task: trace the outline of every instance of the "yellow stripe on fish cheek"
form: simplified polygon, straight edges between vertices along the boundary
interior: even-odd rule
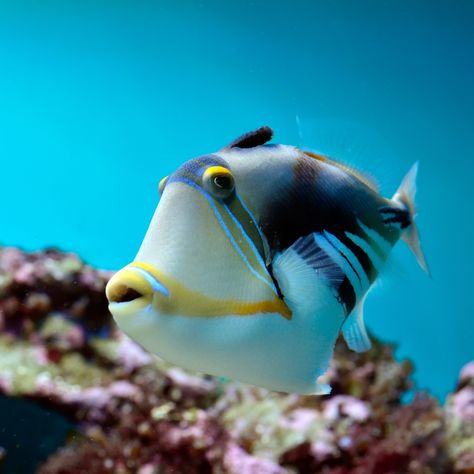
[[[250,316],[263,313],[277,313],[286,319],[291,320],[292,316],[292,312],[284,302],[280,298],[252,303],[247,303],[229,299],[218,299],[209,297],[199,292],[189,289],[171,277],[164,274],[149,264],[141,262],[134,262],[129,266],[141,268],[152,275],[169,290],[169,297],[162,297],[156,298],[157,309],[165,314],[175,315],[205,317],[215,317],[231,315]]]
[[[269,313],[278,314],[286,319],[291,320],[292,314],[288,307],[280,300],[264,301],[253,303],[243,303],[236,300],[220,299],[210,298],[199,293],[185,290],[183,291],[170,291],[171,298],[168,301],[160,302],[160,309],[168,314],[176,314],[186,316],[209,317],[220,317],[229,315],[250,316],[263,313]]]

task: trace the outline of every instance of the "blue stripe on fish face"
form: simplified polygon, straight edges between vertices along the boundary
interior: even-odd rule
[[[268,243],[257,220],[253,214],[246,205],[244,201],[240,199],[237,194],[236,197],[243,210],[247,213],[251,220],[252,225],[254,226],[257,231],[263,246],[262,255],[263,257],[268,256],[270,259],[270,250],[268,247]],[[269,263],[269,260],[264,263]],[[271,144],[266,146],[272,146]]]
[[[245,230],[242,225],[226,204],[222,205],[233,221],[239,229],[247,242],[251,248],[261,268],[266,272],[267,270],[264,260],[262,256],[256,247],[254,242],[249,236]],[[245,210],[254,220],[254,218],[248,209]],[[241,202],[239,198],[240,204]],[[258,230],[258,225],[257,228]]]
[[[278,296],[278,292],[269,275],[261,254],[260,254],[252,240],[245,231],[242,225],[230,210],[226,204],[222,203],[222,207],[239,229],[252,250],[263,272],[268,277],[266,278],[253,267],[249,261],[248,257],[244,253],[224,220],[222,215],[217,206],[214,198],[198,183],[181,175],[171,177],[171,182],[178,182],[183,183],[191,187],[205,197],[219,224],[233,246],[249,271],[259,280],[271,289],[274,294]]]
[[[270,254],[267,241],[255,217],[235,191],[232,195],[224,199],[218,199],[212,202],[220,202],[225,205],[228,214],[240,229],[245,239],[250,246],[257,260],[263,260],[264,273],[267,273],[266,264]],[[207,169],[211,167],[221,167],[231,171],[228,163],[222,158],[216,155],[205,155],[189,161],[184,164],[172,175],[168,179],[167,184],[172,182],[181,180],[183,178],[193,183],[200,188],[201,192],[206,193],[207,199],[215,199],[215,197],[211,196],[203,186],[203,176]]]
[[[166,296],[169,296],[169,292],[167,288],[152,275],[139,266],[131,264],[127,268],[132,268],[135,272],[140,274],[150,285],[153,290]]]

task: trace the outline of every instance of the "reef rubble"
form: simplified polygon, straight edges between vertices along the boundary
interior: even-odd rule
[[[108,473],[169,474],[174,473],[259,474],[312,473],[336,474],[455,473],[474,474],[474,360],[462,369],[457,386],[443,407],[427,393],[416,393],[410,403],[401,400],[412,388],[410,363],[394,359],[394,346],[376,341],[369,353],[353,354],[340,340],[327,377],[333,388],[331,395],[319,397],[281,394],[200,374],[193,374],[172,366],[147,353],[117,329],[108,312],[103,289],[112,273],[91,268],[73,254],[51,249],[41,252],[27,253],[12,247],[0,248],[0,393],[7,399],[24,399],[43,409],[58,413],[73,424],[73,430],[60,447],[32,469],[41,474]],[[10,453],[0,436],[0,467],[22,451]],[[54,426],[42,426],[43,433]]]

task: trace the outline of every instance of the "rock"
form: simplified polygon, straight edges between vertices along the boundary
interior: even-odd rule
[[[326,377],[333,388],[330,396],[307,396],[287,395],[189,372],[166,363],[146,352],[116,328],[107,310],[104,288],[111,274],[87,266],[77,256],[53,250],[28,254],[14,248],[0,248],[0,392],[10,399],[27,399],[40,410],[51,410],[75,425],[75,433],[38,468],[40,474],[99,473],[185,473],[272,474],[321,472],[327,474],[474,473],[474,361],[463,368],[456,391],[448,397],[445,408],[427,394],[417,393],[411,403],[404,404],[401,399],[413,385],[411,381],[412,365],[408,362],[394,359],[394,347],[373,339],[373,348],[363,355],[349,351],[342,340],[337,343],[334,359]],[[21,454],[8,450],[7,460]],[[54,430],[47,423],[42,430]]]

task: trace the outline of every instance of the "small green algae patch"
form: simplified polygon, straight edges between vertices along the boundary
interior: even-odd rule
[[[47,386],[52,384],[66,391],[106,384],[113,380],[106,371],[89,362],[80,353],[72,353],[64,354],[58,362],[50,362],[46,353],[40,348],[22,340],[12,338],[3,334],[0,338],[0,383],[8,387],[9,396],[21,396],[35,393],[43,385],[47,391]]]

